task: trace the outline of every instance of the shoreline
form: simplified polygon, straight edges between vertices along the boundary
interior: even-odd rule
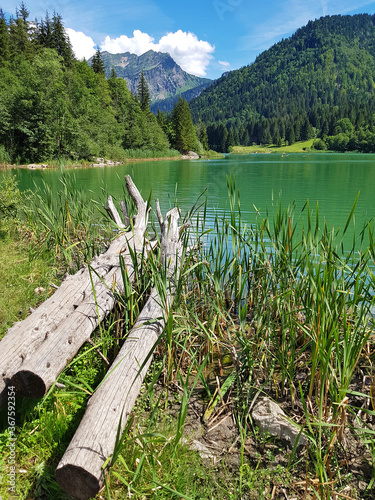
[[[126,159],[123,161],[117,161],[107,160],[107,162],[99,163],[88,163],[67,165],[63,165],[64,168],[69,168],[73,169],[78,168],[97,168],[102,167],[117,166],[126,164],[132,162],[150,161],[175,160],[179,160],[183,158],[181,157],[171,156],[173,157],[159,157]],[[47,170],[57,169],[61,167],[56,165],[51,165],[44,163],[38,164],[22,164],[18,165],[14,164],[0,164],[0,171],[10,170],[18,168],[33,170]]]

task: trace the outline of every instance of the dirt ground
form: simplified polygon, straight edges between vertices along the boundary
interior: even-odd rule
[[[255,426],[249,429],[242,443],[236,419],[235,405],[236,401],[235,393],[230,394],[219,403],[208,420],[204,419],[208,403],[206,392],[202,384],[198,382],[189,401],[184,430],[184,441],[190,448],[198,451],[208,468],[214,469],[219,474],[238,476],[241,466],[247,464],[248,469],[259,472],[259,481],[255,478],[244,499],[266,498],[290,500],[319,498],[313,493],[314,476],[310,473],[306,482],[306,463],[311,463],[306,446],[298,452],[299,465],[291,470],[290,474],[285,473],[291,453],[290,443],[277,438],[261,435]],[[355,434],[359,426],[354,415],[363,418],[369,429],[375,431],[375,418],[368,414],[366,419],[364,409],[370,406],[370,389],[368,386],[369,399],[358,396],[350,396],[350,405],[356,408],[355,414],[348,414],[343,439],[334,445],[338,462],[327,464],[330,476],[332,498],[362,499],[375,499],[375,488],[367,489],[375,473],[372,466],[372,459],[369,450]],[[286,397],[283,402],[279,403],[288,416],[298,421],[303,415],[303,407],[301,401],[296,401],[293,408]],[[177,417],[180,409],[178,398],[182,393],[174,384],[171,389],[168,413],[172,418]],[[350,388],[354,392],[361,392],[366,389],[362,378],[359,374],[354,380]],[[348,479],[346,488],[333,486],[344,476]],[[275,400],[275,394],[270,393],[269,397]]]

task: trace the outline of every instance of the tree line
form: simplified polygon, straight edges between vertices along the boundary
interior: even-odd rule
[[[197,139],[194,128],[194,141],[190,138],[188,142],[181,140],[179,127],[182,122],[175,117],[166,128],[150,110],[147,86],[141,75],[137,94],[133,95],[128,89],[126,82],[112,71],[110,78],[106,79],[99,50],[95,56],[91,67],[86,60],[79,61],[75,57],[61,18],[56,12],[51,16],[47,13],[44,20],[31,22],[26,6],[22,3],[14,15],[8,20],[0,8],[0,160],[13,163],[40,162],[63,157],[75,160],[88,159],[98,156],[123,159],[128,149],[160,152],[175,148],[183,153],[185,147],[195,146]],[[176,116],[182,113],[181,108],[186,106],[182,100],[176,104]]]
[[[190,103],[193,117],[196,122],[200,120],[206,124],[210,147],[221,151],[227,151],[233,143],[242,145],[261,144],[292,144],[297,141],[316,138],[318,147],[334,148],[338,147],[342,150],[355,149],[363,151],[373,150],[375,102],[375,16],[363,14],[352,16],[327,16],[315,21],[311,21],[289,38],[281,41],[259,55],[253,64],[225,74]],[[349,134],[341,131],[342,120],[349,120],[353,127]],[[334,139],[339,134],[346,135]]]

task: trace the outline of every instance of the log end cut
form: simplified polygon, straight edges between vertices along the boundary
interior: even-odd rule
[[[66,464],[58,467],[55,474],[57,482],[65,492],[74,498],[81,500],[87,500],[96,496],[102,486],[99,484],[98,479],[83,468],[72,464]]]
[[[36,374],[30,371],[26,370],[20,370],[12,376],[10,385],[15,386],[18,393],[22,396],[30,398],[42,398],[46,393],[46,386],[42,378]]]

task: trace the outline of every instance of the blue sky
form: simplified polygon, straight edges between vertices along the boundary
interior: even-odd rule
[[[167,0],[23,0],[30,13],[30,20],[45,18],[46,10],[51,15],[55,11],[62,16],[64,24],[68,31],[77,57],[90,57],[98,46],[102,49],[114,53],[130,51],[139,55],[150,49],[169,52],[179,65],[190,73],[211,78],[217,78],[225,71],[236,69],[253,62],[257,55],[280,40],[289,36],[309,21],[325,15],[365,13],[375,14],[375,1],[355,0],[194,0],[187,1]],[[0,5],[5,13],[14,15],[18,3],[11,0],[3,0]]]

